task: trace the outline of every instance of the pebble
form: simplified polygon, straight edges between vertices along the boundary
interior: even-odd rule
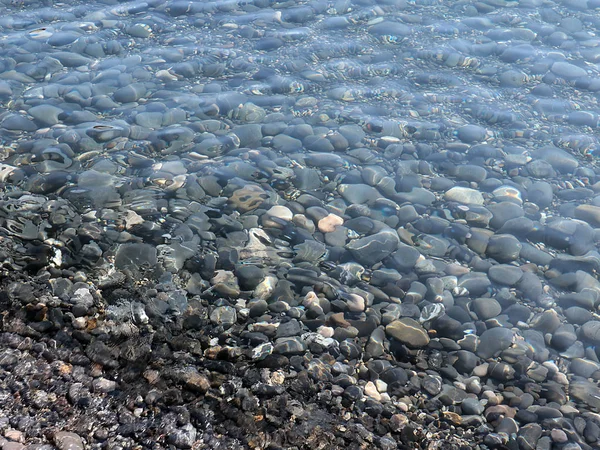
[[[84,443],[81,437],[74,433],[70,432],[66,432],[60,431],[55,434],[54,439],[55,444],[59,450],[84,450]]]
[[[600,207],[592,205],[580,205],[575,208],[575,213],[574,217],[589,223],[592,227],[596,228],[600,227]]]
[[[493,357],[502,351],[508,348],[512,345],[514,338],[514,333],[510,329],[499,327],[495,328],[492,328],[485,331],[481,334],[477,350],[477,355],[484,359],[487,359]]]
[[[421,348],[429,344],[430,339],[425,329],[415,320],[410,318],[403,318],[392,322],[386,326],[385,331],[387,335],[406,345],[411,348]]]
[[[394,230],[382,230],[382,231],[366,237],[353,240],[346,246],[357,261],[362,264],[369,267],[381,261],[396,250],[400,241],[397,234]]]
[[[472,307],[473,311],[476,313],[479,320],[487,320],[493,318],[497,316],[502,312],[502,308],[498,301],[492,298],[478,298],[473,300]]]
[[[513,236],[506,234],[499,234],[490,237],[488,243],[486,250],[487,255],[501,263],[506,263],[514,261],[519,257],[522,246],[521,242]]]
[[[461,203],[465,204],[482,205],[484,204],[484,199],[482,194],[478,191],[474,189],[459,187],[458,186],[450,189],[444,194],[447,201],[452,201]]]
[[[582,337],[594,345],[600,345],[600,321],[592,320],[582,325],[581,329]]]
[[[217,325],[221,325],[227,328],[231,326],[236,323],[237,319],[237,315],[236,311],[233,307],[227,306],[219,306],[213,310],[213,311],[210,315],[210,321]]]
[[[340,217],[334,214],[328,214],[327,216],[319,220],[318,224],[318,228],[320,232],[327,233],[331,233],[335,231],[338,227],[344,224],[344,220]]]
[[[500,264],[491,267],[488,272],[489,279],[496,283],[509,286],[514,286],[520,281],[523,276],[523,271],[518,267],[513,266],[504,264]]]

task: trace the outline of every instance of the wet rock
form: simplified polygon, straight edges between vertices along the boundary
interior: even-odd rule
[[[487,359],[495,356],[512,345],[514,338],[514,334],[512,330],[506,328],[498,327],[484,331],[479,338],[479,343],[477,349],[477,355],[484,359]]]
[[[519,256],[522,246],[519,240],[513,236],[505,234],[499,234],[490,237],[486,250],[486,254],[490,257],[502,263],[510,262],[516,260]]]
[[[581,327],[581,331],[582,337],[594,345],[600,345],[600,321],[593,320],[586,323]]]
[[[576,380],[570,384],[570,395],[576,399],[591,407],[598,409],[600,405],[600,389],[594,384],[586,380]]]
[[[587,75],[586,70],[573,64],[569,63],[565,61],[557,61],[552,64],[551,71],[555,74],[563,78],[568,79],[572,79],[582,77]]]
[[[213,310],[213,311],[210,315],[210,319],[213,324],[217,325],[221,325],[227,328],[231,326],[237,322],[237,316],[235,308],[228,306],[219,306]]]
[[[387,335],[406,345],[411,348],[421,348],[428,345],[430,339],[423,327],[416,321],[410,318],[403,318],[398,320],[394,321],[387,325],[385,331]]]
[[[240,265],[236,267],[235,272],[241,290],[247,291],[250,290],[254,290],[257,286],[264,278],[264,271],[259,267],[255,265]]]
[[[457,136],[462,142],[469,143],[479,142],[483,141],[486,137],[487,134],[486,129],[476,125],[466,125],[459,128],[456,132]]]
[[[582,220],[588,223],[593,227],[596,228],[600,227],[600,207],[592,205],[580,205],[575,208],[575,218]]]
[[[549,163],[553,169],[560,173],[572,173],[579,165],[578,161],[571,155],[565,151],[555,147],[544,147],[544,148],[537,150],[533,153],[534,158],[543,160]]]
[[[301,338],[297,337],[289,337],[285,338],[280,338],[276,340],[274,348],[274,352],[277,353],[288,356],[293,355],[298,355],[303,354],[306,350],[306,344]]]
[[[492,298],[478,298],[473,300],[472,307],[473,311],[476,313],[479,320],[487,320],[497,316],[501,313],[502,309],[498,301]]]
[[[394,230],[388,229],[366,237],[353,240],[346,246],[356,260],[358,262],[366,266],[371,266],[381,261],[396,250],[400,241],[397,234]]]
[[[478,191],[474,189],[466,188],[457,186],[450,189],[445,193],[445,199],[448,201],[453,201],[465,204],[483,205],[484,201],[483,195]]]
[[[81,437],[74,433],[61,431],[56,433],[54,437],[54,442],[59,450],[84,450],[84,443]]]
[[[489,278],[496,283],[509,286],[513,286],[519,282],[523,276],[523,271],[518,267],[513,266],[509,265],[502,264],[493,266],[489,269],[488,274]]]
[[[135,244],[121,244],[119,247],[115,256],[115,266],[119,269],[123,269],[127,268],[136,270],[145,268],[148,269],[155,266],[157,262],[157,255],[156,248],[148,244]]]

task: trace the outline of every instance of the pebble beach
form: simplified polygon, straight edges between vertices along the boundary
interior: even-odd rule
[[[92,1],[1,0],[0,5],[0,450],[167,449],[600,450],[600,165],[600,0],[346,0]]]

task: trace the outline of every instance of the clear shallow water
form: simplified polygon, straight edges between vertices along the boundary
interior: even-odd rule
[[[187,308],[187,294],[230,298],[215,309],[214,323],[231,325],[231,304],[243,299],[239,314],[256,299],[285,303],[308,329],[331,324],[330,312],[341,309],[366,338],[372,330],[356,323],[391,325],[401,316],[418,318],[430,336],[460,341],[467,334],[485,342],[476,355],[485,359],[501,355],[510,364],[521,353],[538,365],[553,359],[568,368],[573,357],[592,361],[575,375],[587,374],[598,360],[595,313],[598,302],[600,257],[597,252],[600,201],[596,165],[600,47],[598,1],[551,2],[406,2],[402,1],[276,2],[149,2],[61,4],[6,2],[0,10],[0,81],[3,197],[1,225],[18,249],[3,260],[6,267],[36,270],[45,266],[88,268],[105,260],[141,275],[139,266],[151,267],[163,281],[171,275],[188,290],[150,308],[157,315],[182,313]],[[592,383],[578,385],[578,400],[597,409]],[[257,283],[238,281],[243,264],[260,267]],[[336,304],[328,311],[314,307],[311,288]],[[399,358],[424,347],[425,337],[396,352]],[[279,352],[297,352],[296,341],[280,343]],[[565,326],[560,343],[544,337]],[[511,330],[508,336],[483,335],[495,328]],[[545,313],[559,318],[556,327],[547,325]],[[385,338],[403,339],[392,325]],[[415,306],[409,313],[395,307],[401,304]]]

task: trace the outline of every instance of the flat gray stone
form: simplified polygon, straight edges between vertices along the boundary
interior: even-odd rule
[[[452,201],[467,204],[484,205],[484,200],[483,195],[478,191],[474,189],[456,186],[446,191],[445,196],[446,201]]]

